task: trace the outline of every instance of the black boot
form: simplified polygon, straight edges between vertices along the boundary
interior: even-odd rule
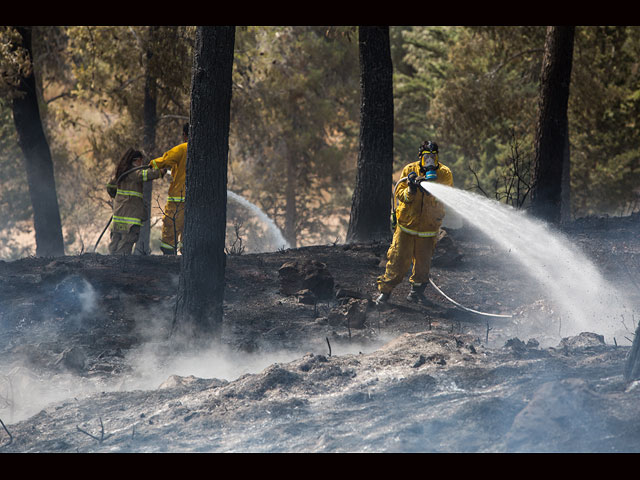
[[[432,302],[425,297],[424,293],[424,289],[425,291],[426,284],[416,285],[411,283],[411,290],[407,296],[407,300],[411,302],[418,303],[425,305],[432,305]]]
[[[171,248],[160,247],[161,251],[162,251],[163,255],[176,255],[175,249]]]

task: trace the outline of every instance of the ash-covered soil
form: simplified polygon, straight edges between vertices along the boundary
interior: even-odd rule
[[[120,257],[91,254],[59,258],[32,258],[0,263],[0,415],[0,452],[640,452],[640,383],[623,380],[624,367],[638,319],[622,318],[611,342],[598,332],[567,332],[547,297],[510,256],[476,231],[467,227],[450,231],[437,247],[432,274],[435,283],[452,299],[473,310],[513,317],[482,316],[456,307],[430,286],[427,293],[433,304],[426,307],[407,303],[408,280],[396,289],[387,308],[376,308],[370,301],[376,295],[375,278],[383,272],[387,244],[330,245],[228,257],[223,336],[198,352],[175,345],[170,336],[180,259],[155,255]],[[565,234],[636,307],[640,304],[640,216],[579,220],[566,227]]]

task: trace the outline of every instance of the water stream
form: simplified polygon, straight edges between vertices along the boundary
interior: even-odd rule
[[[510,206],[474,193],[430,182],[422,182],[421,187],[431,193],[466,221],[484,233],[506,251],[505,255],[519,262],[529,276],[542,286],[562,316],[562,335],[576,335],[582,332],[592,332],[605,336],[606,343],[613,343],[614,333],[621,330],[623,320],[632,318],[631,305],[621,292],[603,277],[596,267],[579,248],[558,232],[552,231],[547,224],[529,216],[523,211],[517,210]],[[621,339],[618,333],[617,342]]]
[[[269,217],[257,206],[243,197],[227,189],[228,198],[248,209],[266,226],[269,234],[269,243],[271,251],[276,251],[280,249],[286,249],[291,247],[283,236],[280,230],[271,218]]]

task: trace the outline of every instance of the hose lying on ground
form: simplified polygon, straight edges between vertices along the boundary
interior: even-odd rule
[[[496,314],[481,312],[465,307],[449,297],[437,286],[431,278],[429,280],[432,286],[444,297],[452,303],[458,307],[462,309],[479,315],[495,317],[506,318],[512,318],[512,314]]]

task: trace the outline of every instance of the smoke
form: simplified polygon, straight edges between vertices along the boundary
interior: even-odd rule
[[[21,344],[12,350],[11,357],[0,362],[0,416],[7,425],[24,420],[53,405],[62,402],[73,402],[95,393],[156,389],[172,375],[232,381],[246,374],[258,373],[273,364],[290,362],[308,353],[327,355],[327,346],[324,338],[314,344],[302,345],[295,351],[260,343],[254,352],[243,352],[228,344],[216,340],[197,350],[178,348],[170,335],[175,303],[172,298],[152,304],[141,305],[134,296],[119,295],[119,302],[124,308],[118,314],[135,325],[130,336],[140,340],[140,344],[129,349],[119,365],[118,374],[111,376],[92,372],[89,367],[94,358],[89,358],[83,348],[68,338],[77,336],[81,329],[95,336],[100,332],[101,322],[106,322],[96,290],[86,279],[79,275],[72,275],[65,278],[50,290],[46,307],[40,311],[40,319],[21,331]],[[380,345],[360,345],[356,342],[345,345],[335,341],[332,345],[333,355],[373,351]],[[177,276],[169,280],[177,282]]]
[[[98,301],[97,293],[91,284],[80,275],[69,275],[43,294],[44,301],[24,304],[27,310],[8,312],[7,317],[25,317],[18,322],[6,345],[11,354],[0,365],[0,418],[11,423],[28,418],[49,404],[98,391],[99,387],[87,377],[77,373],[84,367],[86,358],[82,346],[69,347],[67,342],[60,340],[72,337],[80,329],[89,328],[93,325]],[[5,328],[10,326],[7,321]]]

